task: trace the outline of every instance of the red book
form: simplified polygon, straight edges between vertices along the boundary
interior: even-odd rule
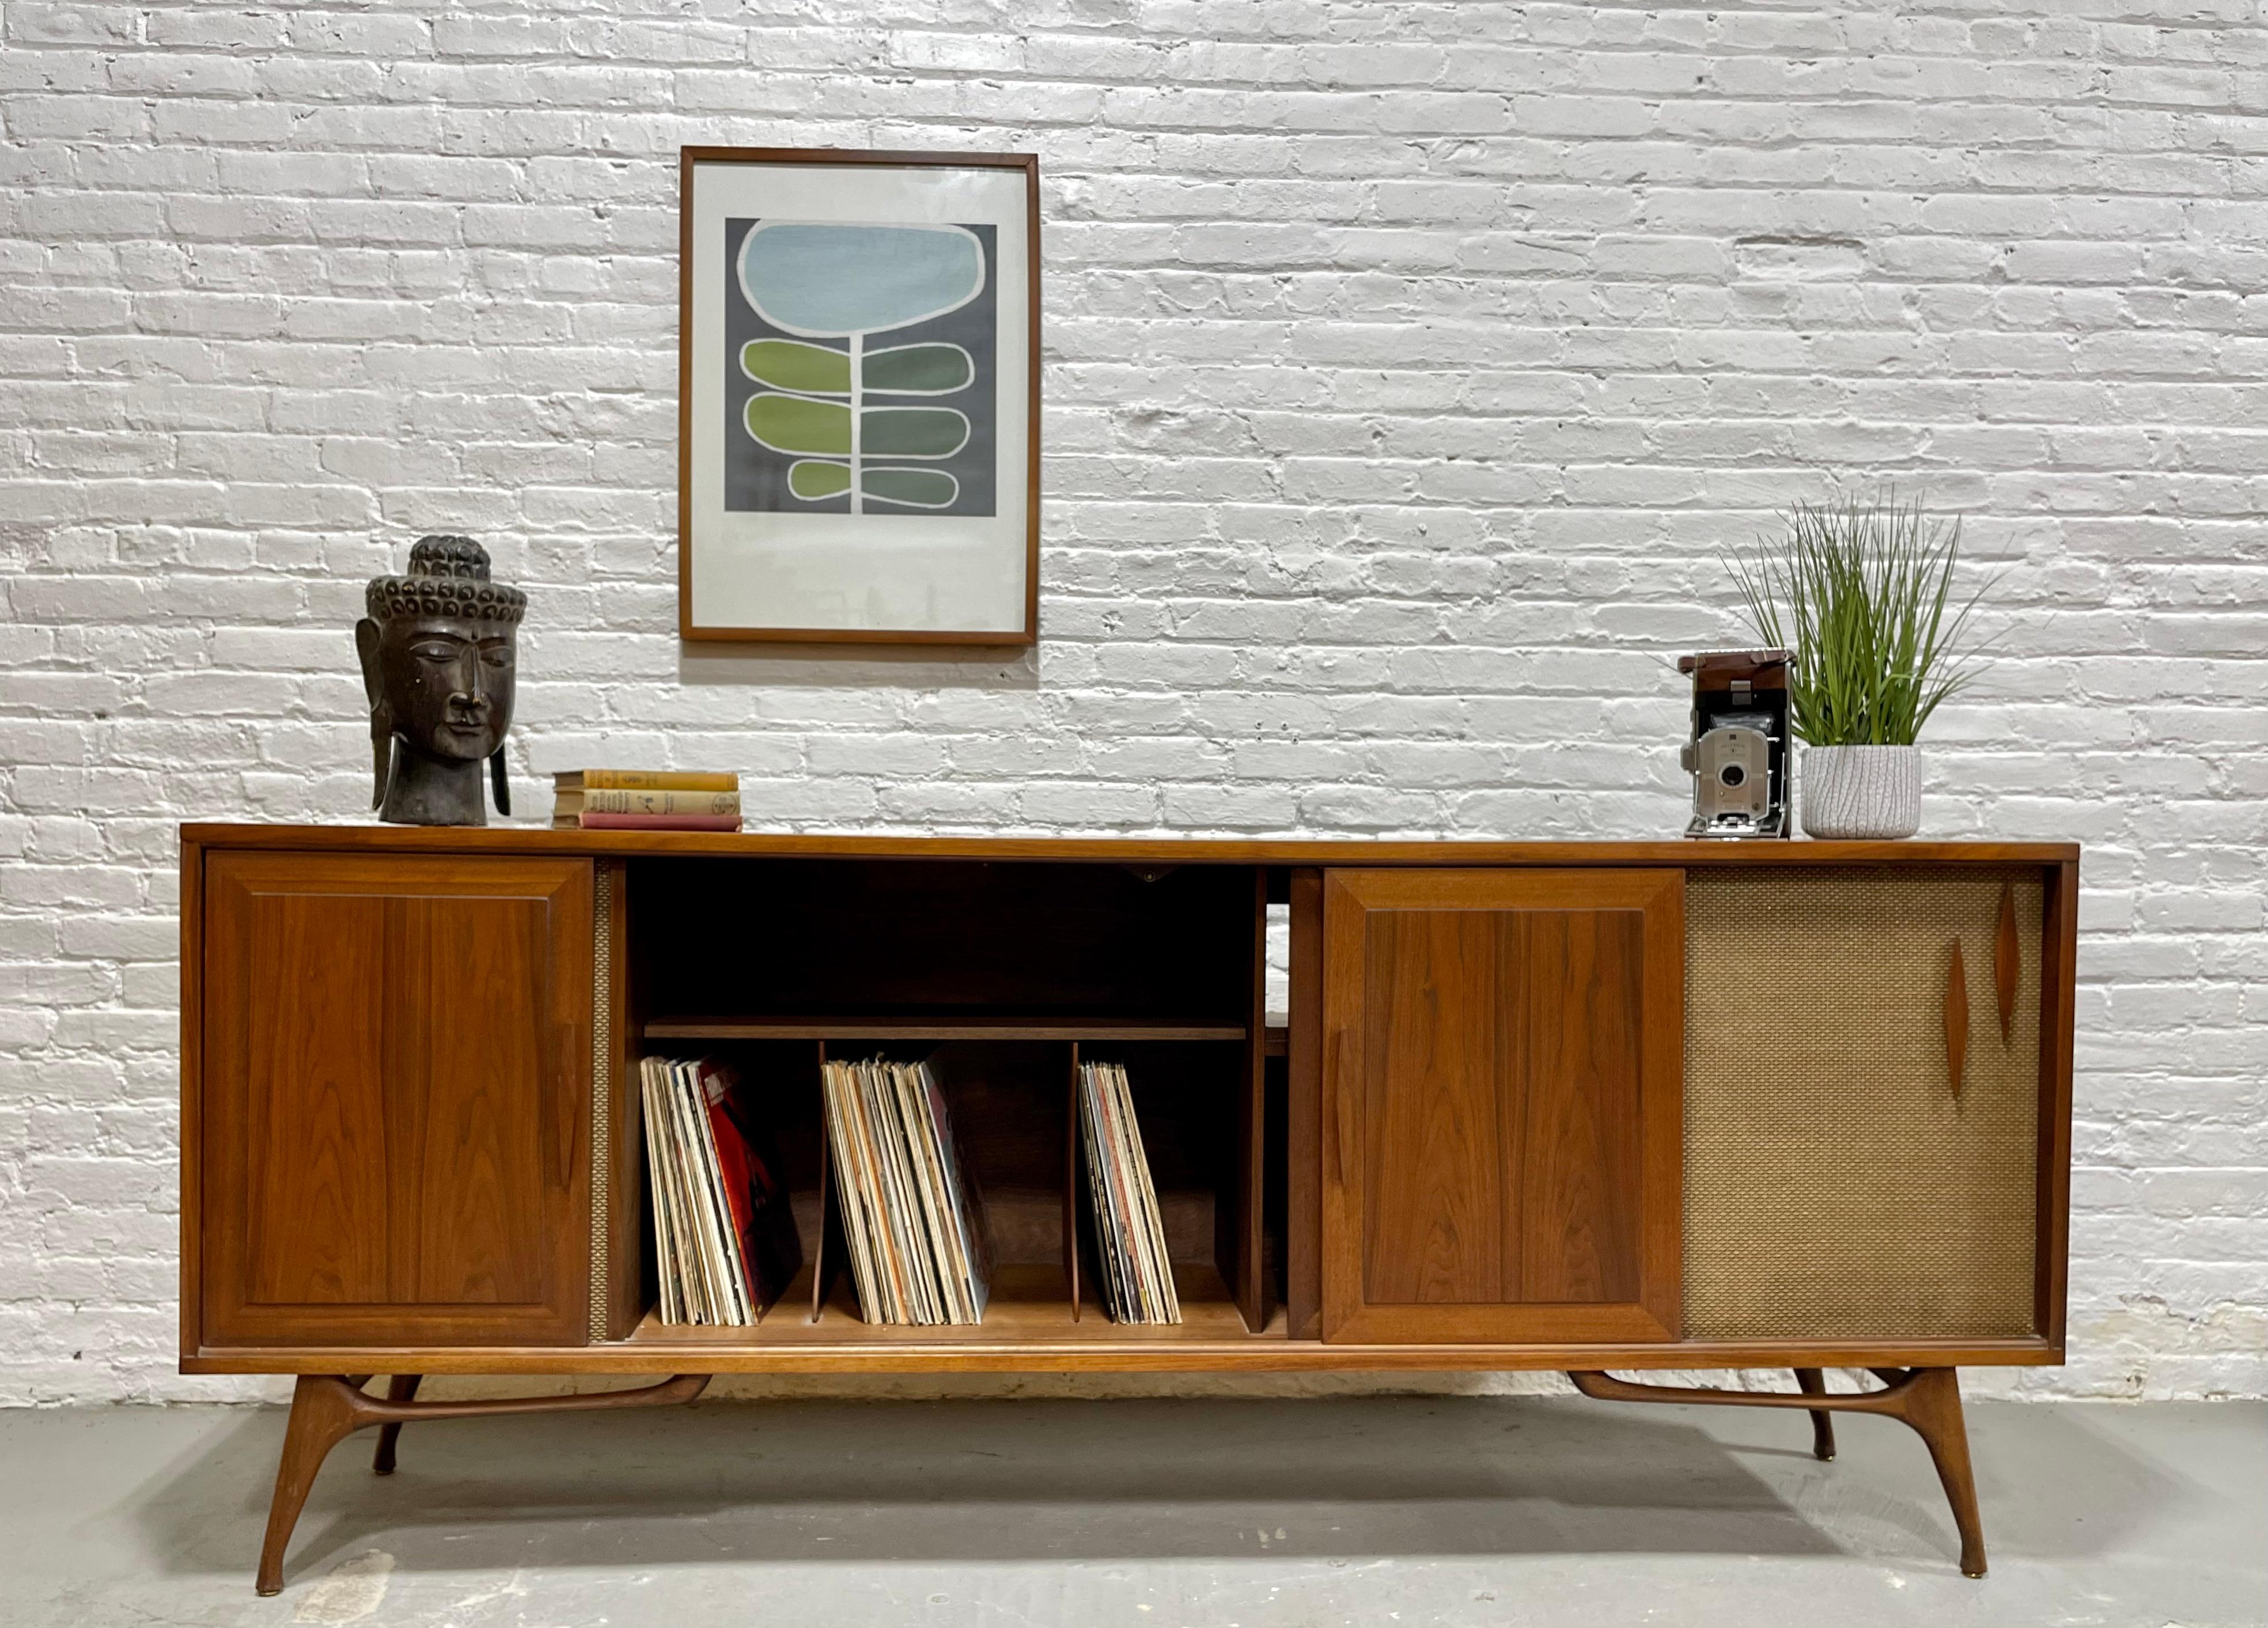
[[[585,812],[577,816],[580,828],[589,829],[613,829],[738,831],[743,823],[739,815],[615,814]]]

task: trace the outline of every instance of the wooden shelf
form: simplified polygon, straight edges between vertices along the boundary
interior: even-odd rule
[[[806,1266],[758,1324],[751,1327],[664,1326],[650,1310],[626,1343],[637,1345],[713,1352],[720,1348],[749,1348],[939,1345],[1009,1348],[1065,1344],[1140,1345],[1282,1340],[1287,1332],[1280,1314],[1262,1335],[1248,1332],[1219,1271],[1208,1263],[1176,1263],[1173,1270],[1185,1321],[1174,1326],[1113,1323],[1086,1284],[1079,1317],[1073,1320],[1064,1272],[1053,1264],[997,1267],[983,1322],[976,1326],[869,1324],[860,1318],[850,1273],[839,1273],[818,1321],[811,1320],[811,1270]]]
[[[998,1041],[1242,1041],[1248,1037],[1248,1027],[1239,1023],[1116,1017],[1073,1017],[990,1013],[929,1013],[770,1016],[665,1016],[646,1020],[641,1030],[645,1039],[770,1040],[793,1039],[863,1041],[932,1040]]]

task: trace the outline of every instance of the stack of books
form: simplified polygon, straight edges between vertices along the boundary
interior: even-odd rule
[[[554,828],[738,831],[742,825],[737,772],[720,772],[587,770],[555,775]]]
[[[926,1063],[898,1064],[878,1058],[860,1063],[827,1062],[823,1071],[825,1115],[840,1208],[861,1315],[867,1322],[928,1325],[979,1323],[986,1303],[990,1272],[980,1207],[961,1169],[943,1094]]]
[[[689,1062],[646,1057],[640,1069],[662,1321],[666,1325],[752,1326],[784,1290],[801,1265],[801,1249],[786,1190],[777,1175],[777,1158],[736,1109],[732,1072],[706,1060]]]
[[[1098,1235],[1098,1254],[1110,1315],[1116,1322],[1177,1324],[1182,1321],[1164,1234],[1160,1205],[1142,1142],[1124,1067],[1111,1063],[1084,1063],[1080,1069],[1079,1097],[1082,1135]]]

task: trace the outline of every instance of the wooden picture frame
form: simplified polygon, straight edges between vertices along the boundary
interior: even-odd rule
[[[1032,646],[1038,638],[1040,304],[1037,155],[686,146],[681,155],[679,513],[680,637],[690,641],[903,645]],[[890,386],[869,385],[870,367],[890,351]],[[772,232],[760,259],[752,246],[760,230]],[[959,405],[920,403],[968,393]],[[840,276],[854,262],[873,276]],[[868,335],[892,342],[869,352]]]

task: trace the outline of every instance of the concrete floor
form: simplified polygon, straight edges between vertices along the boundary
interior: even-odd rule
[[[1972,1404],[1970,1416],[1992,1575],[1977,1583],[1957,1574],[1951,1522],[1918,1439],[1889,1420],[1843,1418],[1839,1462],[1815,1462],[1802,1415],[1524,1397],[1322,1400],[715,1403],[652,1413],[438,1423],[406,1431],[396,1477],[372,1477],[366,1434],[333,1455],[298,1528],[280,1599],[257,1600],[250,1583],[284,1420],[277,1410],[117,1410],[0,1412],[0,1620],[16,1628],[87,1624],[656,1624],[1086,1628],[1317,1628],[1322,1624],[1735,1624],[1739,1628],[1916,1624],[2255,1628],[2268,1622],[2268,1404]]]

